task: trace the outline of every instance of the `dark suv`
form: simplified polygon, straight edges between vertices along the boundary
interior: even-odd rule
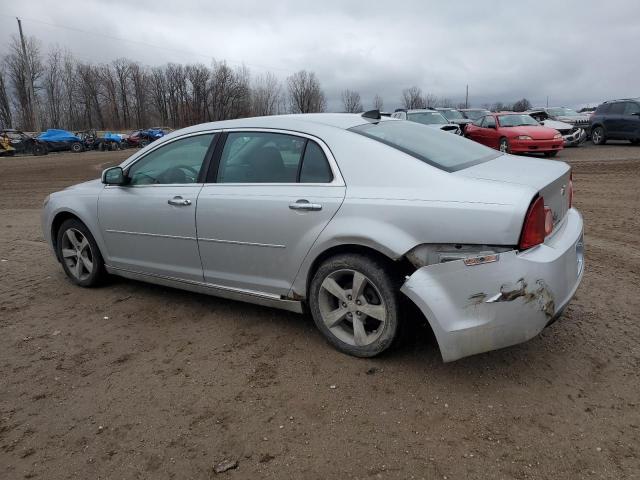
[[[627,99],[608,101],[598,106],[590,121],[591,129],[591,137],[594,144],[599,145],[603,144],[608,140],[628,140],[635,144],[640,144],[640,98]]]

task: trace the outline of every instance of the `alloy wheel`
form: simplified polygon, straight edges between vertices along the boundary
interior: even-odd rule
[[[319,307],[322,320],[331,333],[341,341],[353,346],[367,346],[376,341],[382,333],[387,320],[387,310],[383,298],[375,284],[367,277],[358,271],[350,269],[342,269],[333,272],[324,279],[321,285],[319,295]]]
[[[68,228],[62,237],[62,243],[61,247],[63,260],[68,268],[69,272],[79,281],[87,279],[92,273],[94,268],[93,255],[89,241],[80,231],[74,228]]]
[[[602,140],[602,132],[600,128],[596,128],[592,133],[592,137],[593,143],[598,144],[600,144]]]
[[[499,149],[501,153],[508,153],[509,147],[508,148],[508,143],[506,139],[504,139],[500,141]]]

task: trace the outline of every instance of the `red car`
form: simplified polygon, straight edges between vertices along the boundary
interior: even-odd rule
[[[471,124],[467,125],[464,133],[466,137],[488,146],[506,153],[542,153],[548,157],[554,157],[563,147],[563,137],[557,130],[540,125],[537,121],[528,114],[520,113],[492,113],[479,118]]]

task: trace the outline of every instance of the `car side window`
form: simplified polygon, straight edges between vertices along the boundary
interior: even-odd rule
[[[624,114],[627,115],[631,115],[635,113],[640,113],[640,104],[632,102],[627,102],[625,108]]]
[[[220,160],[217,176],[217,183],[296,183],[300,162],[307,139],[298,136],[267,132],[230,132],[227,137]]]
[[[625,110],[625,103],[621,102],[611,104],[608,112],[610,114],[624,114]]]
[[[306,147],[301,168],[299,180],[300,183],[330,183],[333,179],[333,175],[326,157],[322,149],[316,142],[309,140]]]
[[[484,118],[483,125],[481,125],[485,128],[492,128],[496,126],[496,121],[494,117],[492,116],[485,116]]]
[[[484,116],[480,116],[480,117],[473,121],[473,125],[479,127],[481,127],[485,117]]]
[[[135,163],[128,169],[129,185],[176,184],[189,184],[197,182],[207,152],[215,134],[212,133],[192,136],[170,142],[151,152]]]

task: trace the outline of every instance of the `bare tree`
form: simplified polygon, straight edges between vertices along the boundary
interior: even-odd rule
[[[376,109],[382,111],[383,107],[383,100],[381,96],[377,94],[374,96],[373,103],[373,109]]]
[[[355,113],[362,112],[363,108],[360,95],[357,91],[347,89],[342,92],[342,100],[344,112],[349,113]]]
[[[491,111],[493,112],[497,112],[504,111],[505,109],[505,107],[503,103],[501,102],[495,102],[491,107]]]
[[[90,127],[95,127],[94,121],[97,121],[97,127],[104,130],[105,124],[100,99],[100,74],[98,69],[95,65],[81,63],[76,66],[77,73],[79,77],[80,93],[84,109],[85,126]]]
[[[102,85],[102,95],[106,102],[105,111],[109,118],[108,123],[113,128],[122,128],[123,126],[120,116],[118,83],[116,77],[114,68],[110,65],[103,65],[99,67],[100,78]]]
[[[154,108],[160,124],[165,125],[169,123],[168,103],[167,92],[167,82],[164,67],[153,67],[151,71],[149,82],[150,86],[150,93],[151,103]]]
[[[207,116],[207,106],[209,94],[208,82],[210,75],[209,69],[205,65],[199,64],[194,65],[187,65],[186,70],[187,78],[190,85],[190,90],[188,98],[189,104],[189,109],[190,123],[201,123],[205,121]]]
[[[5,128],[11,128],[13,125],[11,108],[7,91],[4,68],[0,64],[0,127]]]
[[[113,65],[117,81],[120,103],[120,109],[122,116],[123,127],[130,127],[129,94],[130,61],[124,58],[119,58],[113,62]]]
[[[308,72],[305,70],[301,70],[288,77],[287,82],[289,97],[289,108],[291,113],[304,113],[323,112],[326,107],[326,99],[319,82],[314,72]]]
[[[147,69],[136,62],[131,62],[129,67],[133,98],[133,105],[135,116],[135,126],[138,128],[143,128],[147,121],[147,102],[148,78]]]
[[[43,86],[46,117],[50,126],[54,128],[62,128],[62,116],[63,112],[62,107],[63,98],[62,67],[62,51],[58,48],[52,48],[48,55],[42,82]]]
[[[251,98],[250,93],[250,78],[248,70],[244,67],[233,70],[224,62],[215,62],[210,83],[211,100],[209,106],[209,117],[214,121],[232,118],[238,118],[250,115]]]
[[[424,99],[422,95],[422,91],[418,86],[414,86],[407,88],[403,89],[402,94],[403,107],[406,109],[414,109],[425,108],[425,103]]]
[[[272,73],[267,73],[256,78],[253,84],[251,94],[251,111],[252,115],[261,116],[272,115],[277,113],[279,109],[279,103],[281,99],[281,87],[276,77]]]
[[[453,108],[453,101],[445,96],[438,101],[436,106],[446,108]]]
[[[523,112],[528,110],[532,108],[531,102],[527,99],[526,98],[522,98],[513,104],[513,111],[518,112]]]
[[[424,108],[431,108],[429,109],[436,108],[439,104],[439,99],[436,95],[431,93],[427,93],[424,97]]]
[[[38,100],[37,95],[38,83],[44,71],[41,58],[40,49],[40,45],[36,38],[32,37],[27,37],[25,42],[26,50],[26,58],[22,51],[21,44],[17,37],[13,36],[9,45],[9,54],[5,56],[5,61],[8,76],[11,86],[17,97],[17,105],[20,115],[20,122],[24,129],[29,130],[33,130],[35,123],[34,114],[35,108],[35,104]],[[33,82],[35,91],[34,93],[36,98],[31,98],[29,91],[29,82]],[[31,78],[28,78],[28,70],[31,74]]]
[[[67,128],[80,128],[80,121],[78,103],[77,99],[78,95],[78,84],[76,72],[76,64],[75,60],[69,52],[65,52],[63,61],[62,82],[64,91],[63,95],[64,99],[63,107],[64,115],[64,123]]]

